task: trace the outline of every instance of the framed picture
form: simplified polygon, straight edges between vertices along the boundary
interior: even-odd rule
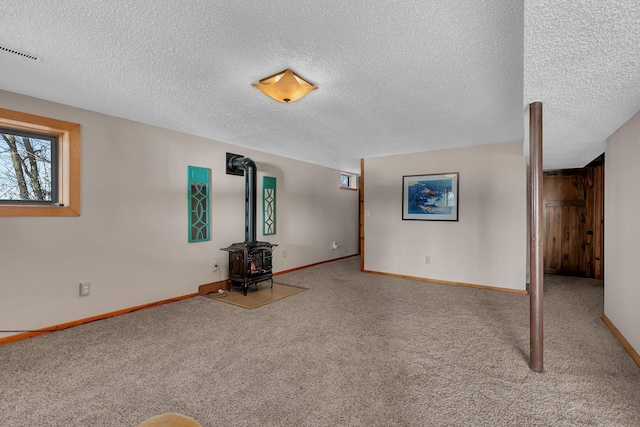
[[[403,187],[402,220],[410,220],[451,221],[458,221],[458,189],[459,173],[454,173],[418,175],[403,176]]]

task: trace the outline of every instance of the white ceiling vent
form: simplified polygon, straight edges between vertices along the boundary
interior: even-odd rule
[[[4,52],[10,54],[21,57],[22,58],[31,60],[35,61],[39,61],[39,59],[41,59],[36,56],[23,52],[0,45],[0,52]]]

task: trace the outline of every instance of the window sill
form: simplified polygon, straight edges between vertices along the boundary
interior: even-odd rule
[[[66,206],[62,207],[54,206],[34,206],[12,205],[0,205],[0,216],[24,216],[22,217],[31,216],[33,217],[38,216],[50,216],[61,217],[80,216],[80,212],[76,211],[73,207]]]

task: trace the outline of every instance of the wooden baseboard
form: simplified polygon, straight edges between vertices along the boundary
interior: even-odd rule
[[[218,292],[219,289],[228,290],[228,283],[226,279],[222,281],[214,282],[202,285],[199,288],[199,295],[206,295],[212,292]],[[276,276],[307,268],[318,265],[335,261],[348,258],[359,255],[360,254],[351,255],[338,258],[315,263],[291,269],[277,272],[272,275]]]
[[[163,305],[169,303],[186,299],[200,295],[195,293],[146,304],[94,316],[74,321],[47,327],[14,335],[0,339],[0,345],[2,345],[54,332],[92,322],[108,318],[117,316],[139,310]]]
[[[630,344],[619,331],[608,318],[605,314],[602,314],[602,319],[625,349],[640,368],[640,356]]]
[[[311,264],[291,269],[277,272],[272,275],[276,276],[307,268],[314,266],[323,264],[336,261],[353,257],[358,256],[360,255],[358,254],[352,254],[354,255],[350,255],[333,259],[328,260]]]
[[[153,307],[201,295],[205,295],[211,292],[216,292],[220,289],[227,290],[228,286],[227,280],[205,284],[200,286],[198,293],[190,294],[143,305],[128,308],[116,311],[74,321],[21,333],[7,337],[0,338],[0,345],[11,343],[65,329],[103,319],[109,318],[139,310]],[[280,272],[274,273],[275,276],[302,269],[317,265],[352,257],[360,254],[355,254],[312,264]]]
[[[206,295],[213,292],[219,292],[217,291],[221,289],[224,290],[228,290],[228,284],[227,280],[223,280],[223,281],[214,282],[206,284],[200,285],[198,295]]]
[[[363,272],[368,273],[400,278],[443,284],[467,287],[475,288],[479,289],[496,291],[519,294],[528,295],[528,290],[519,290],[474,284],[441,280],[396,274],[369,270],[363,270]]]

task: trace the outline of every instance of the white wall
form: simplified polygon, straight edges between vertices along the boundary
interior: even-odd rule
[[[225,152],[232,152],[252,157],[259,170],[258,239],[279,244],[274,253],[274,271],[281,271],[358,253],[358,193],[339,189],[339,171],[189,135],[7,92],[0,91],[0,107],[73,122],[81,124],[82,214],[79,218],[0,217],[0,330],[41,328],[139,305],[197,292],[199,285],[227,278],[227,253],[219,249],[244,240],[244,177],[225,175]],[[212,238],[210,242],[188,243],[187,186],[188,165],[212,168]],[[264,175],[277,177],[277,235],[262,237],[262,179]],[[91,296],[79,297],[77,284],[82,281],[91,281]],[[210,273],[210,262],[217,262],[222,266],[221,275]],[[338,250],[332,248],[333,240],[341,244]],[[281,257],[283,249],[288,250],[288,258]]]
[[[606,140],[605,178],[605,243],[604,258],[605,262],[604,313],[637,352],[640,351],[640,289],[637,265],[640,258],[640,230],[638,223],[640,208],[640,169],[638,163],[640,156],[640,113],[638,113]]]
[[[370,216],[365,218],[365,270],[455,282],[521,290],[526,289],[527,207],[526,164],[523,156],[521,141],[455,149],[365,159],[364,174],[364,188],[365,212],[369,211]],[[459,222],[402,221],[402,175],[436,174],[459,171]],[[430,256],[430,264],[425,264],[425,256]]]

